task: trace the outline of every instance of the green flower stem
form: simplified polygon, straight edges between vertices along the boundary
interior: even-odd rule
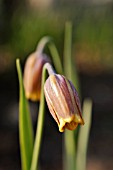
[[[52,68],[48,68],[50,69],[47,68],[51,66],[49,65],[48,67],[47,64],[45,64],[43,68],[42,79],[41,96],[39,112],[38,121],[37,125],[36,136],[34,146],[32,160],[31,166],[31,170],[37,170],[39,167],[39,156],[41,143],[42,133],[44,121],[45,102],[44,93],[44,88],[43,90],[45,79],[46,81],[46,69],[50,71],[48,72],[53,72]],[[52,43],[52,39],[48,36],[46,36],[42,38],[39,43],[36,50],[37,52],[41,52],[43,51],[46,44],[48,44],[49,50],[50,50],[52,59],[56,70],[60,73],[64,72],[62,71],[62,67],[60,59],[60,57],[56,48],[53,42]]]
[[[54,74],[55,74],[55,72],[51,64],[49,63],[47,63],[44,65],[47,70],[49,75]]]
[[[84,170],[86,169],[86,165],[87,151],[88,143],[90,128],[91,124],[92,112],[92,103],[91,99],[85,99],[84,103],[83,104],[83,115],[85,123],[86,124],[82,127],[81,125],[79,132],[78,140],[77,153],[76,169],[79,170]]]
[[[63,72],[61,61],[59,54],[55,45],[52,38],[49,36],[44,36],[39,42],[36,49],[37,53],[42,53],[46,45],[48,45],[48,47],[50,51],[52,59],[53,62],[56,70],[59,74],[62,74]]]
[[[32,160],[31,166],[31,170],[38,170],[39,168],[39,157],[41,144],[42,134],[44,121],[45,111],[45,104],[44,89],[44,83],[46,79],[46,68],[44,65],[42,75],[41,94],[41,96],[40,105],[38,119],[37,125],[36,136],[34,146]]]
[[[46,45],[52,41],[52,38],[49,36],[44,36],[39,42],[37,46],[36,50],[38,53],[42,53]]]

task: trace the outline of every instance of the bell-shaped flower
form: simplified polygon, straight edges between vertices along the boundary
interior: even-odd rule
[[[26,98],[32,100],[32,101],[36,101],[40,100],[41,86],[41,81],[43,65],[47,62],[49,62],[49,59],[46,54],[42,53],[40,53],[37,51],[33,53],[27,58],[26,64],[25,62],[24,73],[24,85]]]
[[[78,94],[72,83],[63,76],[58,74],[51,74],[47,80],[46,81],[44,87],[44,91],[48,107],[50,112],[57,123],[59,128],[59,131],[62,132],[66,129],[65,128],[69,130],[75,130],[79,123],[80,124],[84,124],[84,121],[81,114],[81,110],[80,101],[78,95]]]

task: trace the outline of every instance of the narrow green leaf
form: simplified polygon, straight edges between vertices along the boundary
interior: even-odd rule
[[[64,141],[65,147],[63,146],[64,151],[62,152],[64,152],[63,155],[64,156],[63,161],[64,170],[75,170],[75,166],[76,152],[75,140],[74,131],[65,130],[64,135]]]
[[[28,103],[25,96],[24,88],[23,84],[22,73],[19,59],[16,60],[16,65],[18,74],[20,90],[19,108],[19,132],[20,146],[21,158],[22,170],[30,170],[31,161],[33,148],[33,129],[30,115]]]
[[[72,53],[72,24],[69,22],[67,22],[65,28],[65,32],[64,47],[64,70],[65,74],[69,80],[70,79],[72,81],[80,96],[80,85],[78,76],[76,68],[76,64],[73,60]]]
[[[61,59],[58,52],[56,47],[53,42],[52,40],[48,45],[48,47],[50,51],[52,59],[53,62],[56,70],[59,74],[63,74],[63,70],[61,62]]]
[[[64,155],[63,161],[64,167],[65,170],[75,170],[76,154],[76,140],[75,138],[76,134],[75,136],[76,131],[68,131],[68,130],[64,132],[64,143],[65,145],[64,152],[63,156]],[[72,26],[70,22],[67,22],[65,28],[64,46],[64,72],[66,77],[73,82],[74,82],[73,77],[73,73],[74,75],[77,74],[73,72],[72,67],[73,66],[72,63]]]
[[[31,170],[39,170],[39,157],[41,144],[42,138],[43,127],[44,123],[45,109],[45,104],[44,89],[44,85],[46,78],[46,69],[44,65],[42,75],[41,94],[41,97],[39,111],[37,124],[36,135],[34,144],[33,153],[31,166]]]
[[[64,44],[64,69],[65,75],[66,75],[68,79],[72,80],[72,26],[70,22],[67,22],[65,28]]]
[[[91,124],[92,112],[92,101],[89,99],[85,99],[84,103],[83,104],[83,116],[85,123],[86,124],[82,127],[81,125],[79,132],[78,140],[77,153],[76,168],[78,170],[86,170],[86,165],[87,151],[88,143],[90,128]]]

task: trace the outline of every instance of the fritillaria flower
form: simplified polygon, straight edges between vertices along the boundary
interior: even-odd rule
[[[50,111],[50,112],[57,123],[59,127],[59,131],[62,132],[66,129],[65,128],[69,130],[75,130],[79,123],[80,124],[84,124],[84,121],[81,115],[81,110],[80,101],[77,92],[72,83],[63,76],[58,74],[54,74],[53,72],[46,81],[44,87],[44,91],[48,107]]]
[[[25,94],[27,99],[31,99],[32,101],[36,101],[40,100],[41,86],[41,81],[42,71],[43,65],[47,62],[49,62],[48,56],[43,53],[40,53],[36,51],[37,52],[32,53],[28,58],[25,64],[24,73],[24,82]]]

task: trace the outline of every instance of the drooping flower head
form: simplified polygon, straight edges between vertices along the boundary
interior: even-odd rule
[[[63,75],[55,74],[51,74],[45,83],[44,88],[45,95],[48,107],[50,111],[50,112],[57,123],[59,127],[59,131],[62,132],[66,129],[73,130],[79,125],[77,124],[84,124],[84,122],[81,114],[81,110],[80,101],[78,95],[78,94],[72,83],[68,80]]]
[[[42,53],[35,51],[37,52],[32,53],[27,59],[26,64],[25,62],[24,73],[24,85],[26,98],[31,100],[34,101],[40,100],[41,86],[41,81],[43,65],[47,62],[49,62],[49,59],[46,54]]]

